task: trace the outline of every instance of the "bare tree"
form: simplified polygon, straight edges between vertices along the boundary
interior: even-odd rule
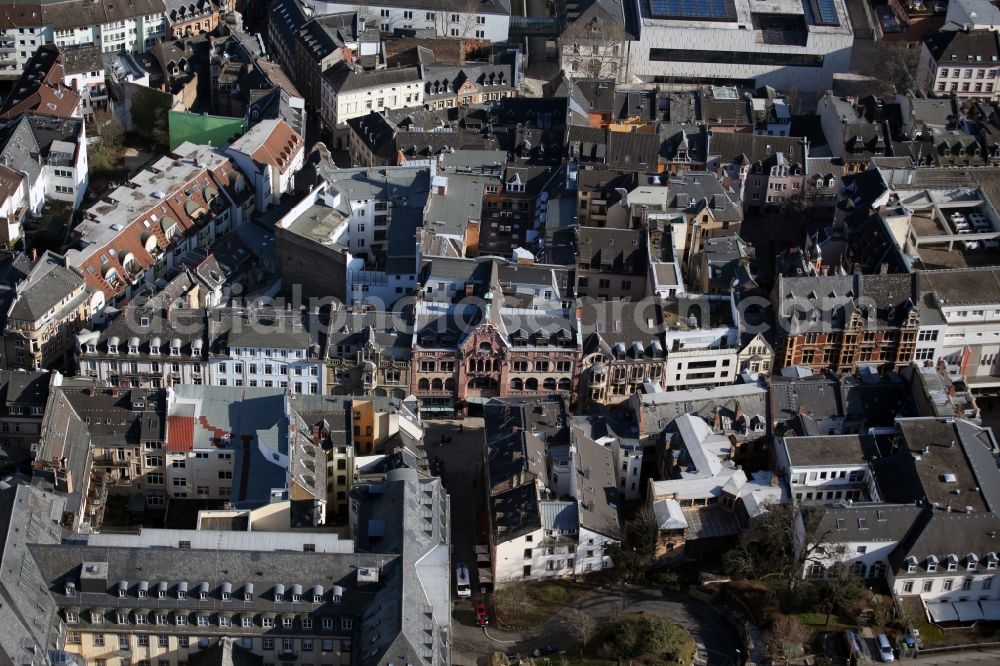
[[[507,625],[516,624],[516,618],[524,615],[532,609],[534,602],[528,592],[526,585],[520,581],[516,581],[499,586],[493,594],[493,604],[499,620]]]
[[[907,43],[887,42],[882,40],[870,47],[870,55],[862,59],[861,72],[872,79],[873,85],[872,93],[880,97],[892,98],[897,94],[902,94],[915,85],[916,70],[920,53],[919,48],[910,48]]]
[[[792,659],[802,654],[802,646],[809,637],[809,632],[798,619],[792,616],[779,615],[774,618],[771,626],[765,634],[765,650],[766,656],[775,661],[783,661],[787,664]]]
[[[611,25],[595,16],[593,19],[572,25],[561,38],[563,65],[570,76],[579,76],[591,78],[609,78],[620,82],[623,77],[623,69],[626,58],[625,50],[628,36],[623,35],[620,26]]]
[[[93,124],[96,134],[100,138],[102,146],[109,150],[113,150],[119,147],[123,143],[124,128],[119,119],[111,112],[107,110],[95,110],[93,115],[94,119]]]
[[[793,503],[770,503],[763,514],[755,518],[748,533],[744,535],[742,541],[726,555],[726,567],[732,575],[747,579],[778,578],[782,582],[785,594],[790,595],[803,578],[803,574],[813,565],[825,567],[840,560],[845,547],[831,540],[836,528],[832,526],[823,526],[823,512],[801,509]]]
[[[566,622],[570,634],[579,645],[581,657],[587,645],[593,639],[598,627],[598,622],[592,615],[584,611],[574,608]]]
[[[859,577],[842,565],[838,564],[834,568],[834,577],[824,587],[824,604],[826,612],[826,625],[828,626],[834,611],[842,616],[846,616],[857,609],[864,597],[865,589]]]

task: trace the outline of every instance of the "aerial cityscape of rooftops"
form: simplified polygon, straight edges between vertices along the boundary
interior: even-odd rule
[[[869,662],[1000,663],[1000,342],[1000,0],[387,0],[354,4],[336,0],[0,0],[0,666],[504,666],[862,664]]]

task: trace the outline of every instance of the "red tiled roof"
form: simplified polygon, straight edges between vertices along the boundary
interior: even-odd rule
[[[205,170],[152,207],[136,217],[103,248],[95,252],[79,267],[88,285],[103,292],[109,300],[125,289],[115,291],[103,278],[102,272],[110,265],[119,275],[124,276],[125,272],[118,259],[119,253],[131,253],[143,272],[154,266],[155,258],[146,251],[143,242],[143,233],[155,235],[159,247],[164,251],[168,251],[187,238],[191,229],[197,225],[187,212],[184,204],[191,199],[200,208],[208,208],[208,203],[205,198],[204,188],[209,186],[228,188],[231,183],[232,164],[228,162],[214,171]],[[180,232],[174,242],[168,242],[159,222],[152,221],[151,214],[156,214],[159,220],[168,215],[176,221]],[[109,259],[105,264],[100,260],[103,253]],[[199,191],[194,191],[194,185],[199,185]],[[149,222],[149,227],[143,224],[144,219]],[[93,273],[88,272],[88,267],[93,268]],[[114,248],[114,252],[108,252],[108,248]],[[177,203],[174,198],[181,198]]]
[[[288,169],[295,154],[304,148],[304,141],[285,121],[278,121],[267,138],[250,156],[254,161],[275,166],[283,173]]]
[[[194,434],[194,418],[190,416],[179,416],[176,415],[168,417],[167,431],[167,440],[166,447],[168,451],[181,452],[187,452],[193,450]]]

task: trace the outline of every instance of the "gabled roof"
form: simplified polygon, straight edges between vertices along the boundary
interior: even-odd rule
[[[287,123],[279,119],[262,120],[255,125],[245,134],[230,145],[229,150],[245,154],[259,164],[267,164],[276,168],[282,173],[286,172],[291,166],[296,154],[304,149],[304,140]]]

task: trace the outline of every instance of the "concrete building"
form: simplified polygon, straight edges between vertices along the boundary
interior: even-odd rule
[[[639,40],[630,50],[631,74],[645,82],[715,82],[773,86],[780,89],[794,86],[801,90],[823,91],[831,86],[833,73],[848,71],[853,43],[852,24],[845,4],[838,1],[808,4],[784,2],[763,9],[746,0],[729,0],[694,8],[672,2],[640,5]]]

